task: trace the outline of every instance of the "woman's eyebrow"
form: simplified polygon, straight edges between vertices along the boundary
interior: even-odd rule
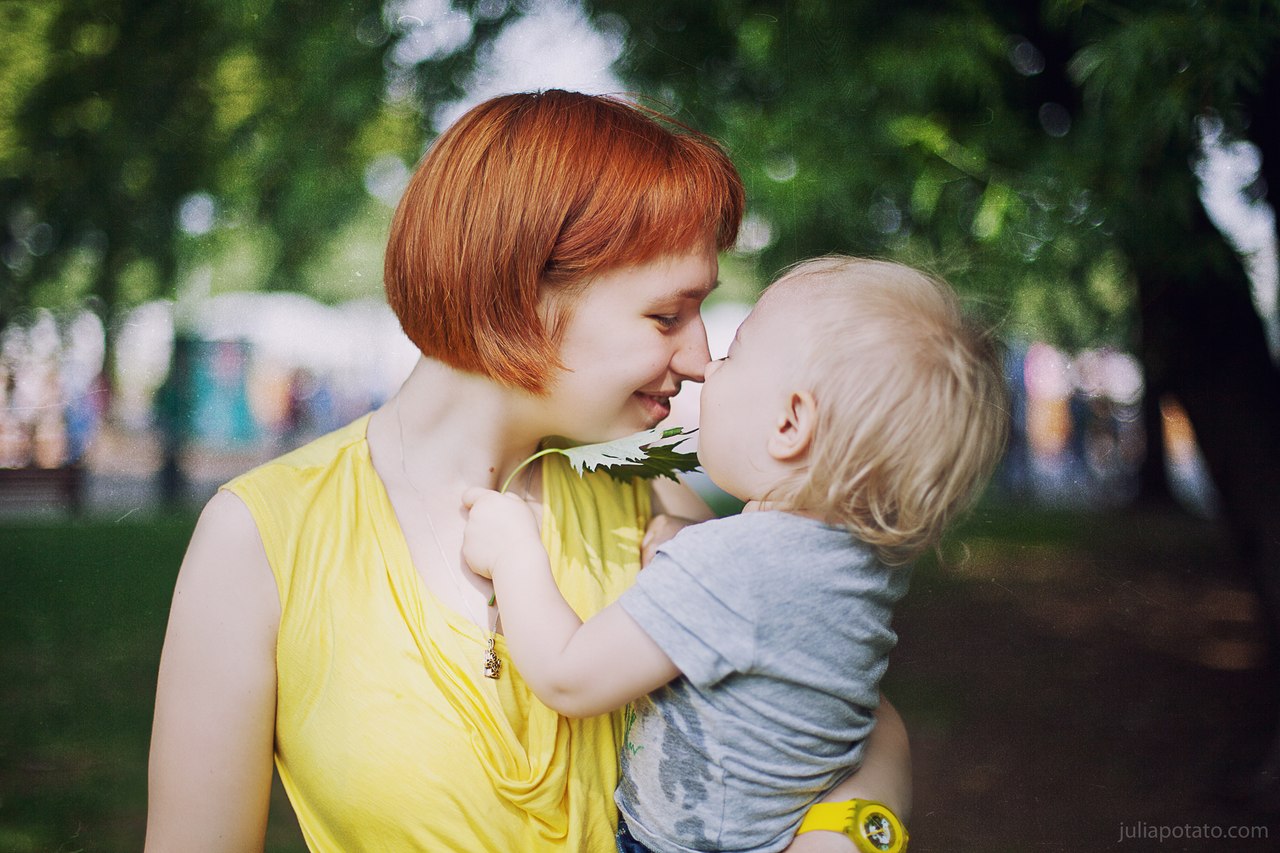
[[[677,296],[689,299],[703,299],[720,286],[720,282],[718,279],[713,281],[707,286],[696,286],[684,289],[678,292]]]
[[[688,300],[699,301],[703,300],[721,284],[716,280],[707,285],[695,285],[683,288],[679,290],[654,295],[650,302],[651,306],[667,305],[677,300]]]

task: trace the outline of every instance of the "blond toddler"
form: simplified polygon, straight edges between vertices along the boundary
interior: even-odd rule
[[[590,716],[634,703],[621,760],[619,849],[623,851],[779,851],[789,844],[810,807],[858,766],[879,700],[879,684],[897,636],[889,626],[893,607],[907,590],[910,560],[937,542],[946,526],[975,498],[999,458],[1007,428],[999,355],[993,341],[965,320],[947,284],[899,263],[834,256],[800,263],[769,287],[739,329],[726,357],[709,365],[702,393],[698,456],[715,484],[747,504],[740,515],[689,526],[663,545],[630,590],[584,624],[557,592],[533,514],[520,499],[477,488],[463,496],[470,509],[462,553],[474,572],[493,578],[508,648],[517,669],[542,701],[566,716]],[[860,850],[902,850],[905,834],[880,817],[854,839]]]

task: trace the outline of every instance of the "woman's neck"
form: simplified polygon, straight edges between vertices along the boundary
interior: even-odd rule
[[[477,375],[461,372],[432,359],[421,358],[396,395],[374,415],[369,428],[369,441],[384,470],[399,468],[415,483],[430,484],[431,490],[458,491],[473,485],[497,489],[521,462],[534,452],[543,433],[536,415],[536,399]]]

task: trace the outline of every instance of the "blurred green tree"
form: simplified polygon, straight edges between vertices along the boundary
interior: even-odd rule
[[[417,154],[416,110],[385,97],[384,52],[390,37],[377,0],[300,2],[145,2],[141,0],[9,0],[0,10],[0,261],[0,320],[27,305],[67,306],[92,295],[114,309],[173,292],[184,258],[217,251],[222,244],[252,235],[271,287],[298,288],[304,263],[366,202],[365,167],[381,151],[412,157]]]

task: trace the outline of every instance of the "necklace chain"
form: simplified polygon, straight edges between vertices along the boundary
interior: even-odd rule
[[[431,536],[442,559],[442,568],[451,581],[468,616],[482,631],[488,633],[487,647],[484,662],[483,673],[487,678],[498,679],[503,663],[497,656],[496,649],[497,617],[491,626],[487,617],[484,621],[477,618],[455,574],[454,568],[451,564],[438,536],[426,498],[416,485],[408,471],[406,462],[402,419],[400,409],[400,398],[397,394],[395,405],[395,412],[398,429],[400,465],[405,480],[421,502]]]

